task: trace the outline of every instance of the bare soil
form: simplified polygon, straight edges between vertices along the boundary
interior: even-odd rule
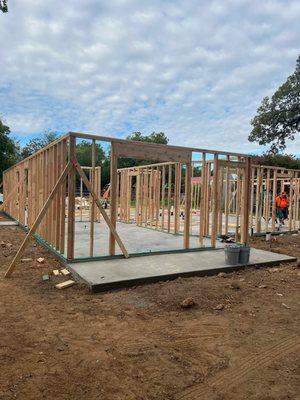
[[[95,295],[88,292],[85,286],[79,284],[64,290],[55,289],[55,284],[65,279],[50,275],[50,281],[42,282],[42,275],[60,267],[59,262],[33,240],[23,257],[33,260],[20,263],[10,279],[2,277],[25,234],[19,227],[0,227],[0,242],[11,243],[11,248],[0,244],[0,400],[12,399],[133,400],[171,400],[175,399],[212,400],[284,400],[300,398],[299,327],[300,303],[299,299],[300,269],[296,263],[282,265],[275,268],[252,268],[220,276],[180,279]],[[300,258],[300,236],[279,236],[271,245],[272,250]],[[252,239],[252,245],[264,249],[270,248],[264,238]],[[181,308],[182,301],[189,297],[193,299],[195,307]],[[45,263],[40,265],[36,260],[40,257],[45,257]]]

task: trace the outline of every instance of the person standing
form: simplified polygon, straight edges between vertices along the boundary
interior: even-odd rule
[[[284,220],[288,218],[288,213],[289,199],[286,193],[284,192],[281,193],[281,194],[277,196],[275,200],[277,212],[277,215],[281,224],[284,225]]]

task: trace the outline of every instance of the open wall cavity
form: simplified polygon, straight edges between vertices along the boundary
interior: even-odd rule
[[[259,233],[273,232],[277,230],[286,231],[298,230],[300,227],[300,171],[269,166],[261,166],[253,165],[251,177],[252,182],[251,189],[251,203],[249,215],[250,219],[250,227],[252,232]],[[283,226],[282,226],[278,217],[278,209],[276,205],[276,197],[284,192],[286,193],[288,200],[288,208],[287,206],[288,217]]]
[[[201,154],[200,159],[192,161],[190,171],[188,175],[185,164],[169,162],[118,169],[119,221],[173,234],[185,235],[187,241],[195,243],[194,237],[198,246],[215,246],[217,236],[233,234],[236,240],[243,242],[247,242],[248,232],[249,185],[250,159],[227,155],[223,156],[206,152]],[[195,158],[199,158],[198,153]],[[236,193],[236,198],[232,199]]]
[[[181,163],[168,162],[121,169],[118,170],[118,194],[119,198],[118,221],[129,223],[135,223],[139,226],[176,234],[184,231],[185,193],[186,189],[185,185],[184,176],[186,169]]]

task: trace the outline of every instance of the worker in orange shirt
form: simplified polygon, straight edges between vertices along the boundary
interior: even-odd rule
[[[281,193],[281,194],[277,196],[275,200],[277,211],[277,215],[281,224],[284,225],[284,220],[288,218],[288,213],[289,199],[286,193],[284,192]]]

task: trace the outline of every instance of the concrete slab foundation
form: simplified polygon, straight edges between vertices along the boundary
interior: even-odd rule
[[[117,222],[117,230],[129,254],[148,253],[160,251],[164,251],[179,250],[184,248],[183,243],[184,239],[182,234],[173,234],[152,229],[138,226],[134,224]],[[89,257],[90,227],[90,223],[76,221],[75,228],[75,258]],[[94,244],[94,256],[109,256],[109,229],[103,220],[99,223],[95,223]],[[190,236],[190,248],[200,248],[199,237],[195,236]],[[204,247],[210,247],[211,243],[209,238],[204,238]],[[116,243],[116,254],[123,254]],[[224,245],[221,243],[217,242],[218,248]]]
[[[215,250],[200,251],[185,253],[176,253],[144,256],[140,257],[132,257],[128,259],[113,259],[109,260],[72,263],[68,264],[68,268],[73,274],[75,278],[86,283],[93,292],[115,289],[151,282],[174,279],[180,276],[209,275],[215,274],[222,271],[228,272],[246,267],[240,264],[233,266],[229,266],[225,264],[224,249]],[[295,258],[279,254],[251,248],[250,263],[246,266],[258,266],[275,265],[285,262],[291,262],[296,260]]]

